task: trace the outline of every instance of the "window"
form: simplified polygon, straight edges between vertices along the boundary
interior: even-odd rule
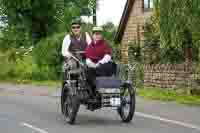
[[[153,0],[144,0],[144,11],[148,11],[152,9],[153,7]]]

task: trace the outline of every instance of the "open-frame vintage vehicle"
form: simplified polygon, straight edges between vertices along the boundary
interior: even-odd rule
[[[87,110],[93,111],[99,109],[106,108],[104,107],[109,107],[117,112],[121,118],[122,122],[129,123],[133,118],[135,111],[136,98],[135,93],[136,89],[133,84],[130,76],[134,76],[133,75],[129,66],[121,64],[117,64],[117,72],[109,77],[96,77],[96,94],[94,98],[89,98],[92,93],[86,80],[86,75],[87,67],[81,60],[80,55],[84,53],[80,51],[76,52],[76,56],[72,56],[72,58],[77,64],[76,69],[72,69],[72,66],[66,63],[64,70],[64,75],[62,88],[61,95],[61,110],[65,120],[70,124],[74,124],[79,110],[80,105],[85,105]],[[71,76],[78,76],[74,81]],[[127,76],[129,78],[123,78]]]

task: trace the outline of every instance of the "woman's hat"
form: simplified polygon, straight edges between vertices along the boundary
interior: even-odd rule
[[[93,27],[92,31],[95,32],[102,32],[103,30],[103,28],[98,26],[94,26],[96,27]]]

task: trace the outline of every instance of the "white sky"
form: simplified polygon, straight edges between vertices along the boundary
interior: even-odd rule
[[[114,23],[116,25],[118,25],[120,21],[124,8],[125,5],[127,0],[99,0],[99,9],[97,11],[97,25],[100,25],[104,24],[109,21],[110,23],[110,21]],[[86,21],[88,21],[87,17],[84,17]],[[92,22],[92,18],[90,18],[89,21]]]
[[[97,21],[98,25],[100,25],[104,24],[109,21],[111,21],[116,25],[118,25],[120,21],[124,8],[125,4],[127,0],[98,0],[100,1],[99,6],[99,10],[97,12]]]
[[[98,0],[100,1],[99,6],[99,10],[97,12],[97,21],[98,25],[100,25],[104,24],[109,21],[113,22],[116,25],[118,25],[120,21],[124,8],[125,5],[127,0]]]

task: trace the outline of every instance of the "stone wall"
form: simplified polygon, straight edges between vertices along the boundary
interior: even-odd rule
[[[193,72],[192,67],[193,66],[185,64],[181,64],[171,65],[173,64],[163,65],[158,64],[156,65],[145,65],[144,68],[144,86],[149,86],[165,88],[173,88],[183,86],[191,86],[193,81],[194,76]]]

